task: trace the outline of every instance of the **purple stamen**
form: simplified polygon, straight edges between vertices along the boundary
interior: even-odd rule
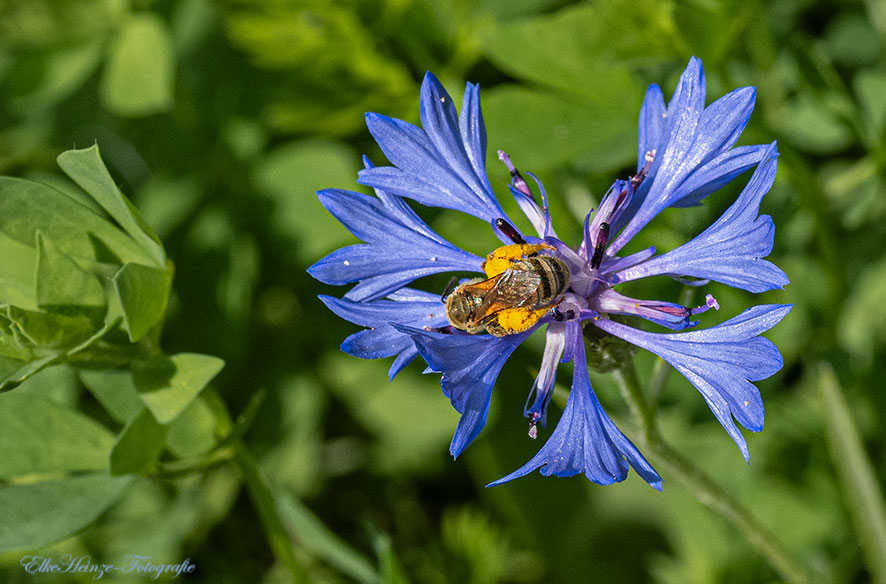
[[[510,239],[517,244],[525,244],[526,242],[522,235],[518,232],[516,228],[509,223],[503,218],[497,218],[495,221],[495,226]]]
[[[598,269],[602,260],[604,250],[609,238],[610,224],[604,221],[600,225],[597,235],[593,254],[590,265],[592,269]]]
[[[516,189],[530,198],[534,199],[533,195],[521,174],[512,162],[508,154],[502,150],[498,150],[497,153],[500,160],[505,164],[508,169],[512,179],[512,183]]]
[[[642,169],[637,174],[630,178],[630,182],[635,192],[636,191],[648,175],[655,157],[656,151],[652,150],[645,154],[645,163]]]

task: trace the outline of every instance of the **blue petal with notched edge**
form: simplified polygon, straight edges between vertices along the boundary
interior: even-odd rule
[[[614,227],[615,230],[625,226],[610,244],[607,254],[614,255],[649,221],[668,206],[694,204],[731,178],[757,163],[763,155],[763,150],[745,149],[735,154],[727,155],[746,125],[753,110],[756,90],[752,87],[738,88],[704,108],[705,89],[704,74],[699,60],[693,56],[683,74],[667,109],[665,129],[662,135],[663,142],[655,148],[656,156],[648,177],[632,200],[627,210]],[[654,120],[654,126],[641,130],[641,136],[655,136],[660,130],[660,123],[654,116],[655,109],[651,105],[649,115],[641,115],[641,124]]]
[[[480,180],[481,184],[488,192],[492,191],[485,167],[487,144],[487,136],[479,96],[479,85],[467,83],[463,99],[459,122],[459,126],[467,157],[470,161],[476,175]]]
[[[529,462],[517,470],[486,486],[495,486],[530,473],[538,468],[544,476],[554,475],[564,477],[583,473],[590,481],[603,485],[622,481],[627,477],[629,465],[654,488],[661,490],[661,478],[639,451],[618,429],[605,413],[590,384],[583,342],[574,343],[573,379],[572,390],[561,418],[547,442]],[[574,326],[577,331],[580,336],[580,327]]]
[[[389,377],[393,378],[418,353],[410,336],[394,328],[388,323],[397,322],[418,328],[426,327],[434,328],[448,325],[444,307],[439,295],[405,288],[384,299],[358,302],[321,295],[320,300],[338,316],[348,321],[368,328],[351,335],[341,344],[341,351],[365,359],[374,359],[398,355],[389,372]]]
[[[425,77],[421,91],[421,116],[423,129],[405,122],[373,113],[367,114],[367,126],[383,151],[393,165],[366,169],[359,173],[359,183],[381,189],[393,194],[413,199],[425,205],[456,209],[488,221],[501,217],[507,218],[494,196],[485,172],[486,139],[477,86],[468,84],[463,102],[461,120],[457,115],[453,101],[436,77],[429,73]]]
[[[609,320],[593,320],[593,324],[607,332],[660,356],[687,378],[701,393],[717,419],[736,443],[746,460],[750,458],[746,442],[733,420],[733,416],[743,427],[755,432],[763,429],[764,411],[759,391],[751,382],[766,379],[781,369],[783,362],[777,347],[770,341],[758,335],[773,327],[784,318],[791,309],[792,305],[758,305],[725,322],[708,329],[669,334],[649,333]]]
[[[397,198],[392,196],[382,199],[340,189],[330,189],[317,192],[321,203],[355,235],[368,243],[348,246],[335,251],[311,266],[308,271],[313,277],[327,284],[341,285],[357,281],[361,282],[346,295],[353,300],[369,300],[381,297],[425,275],[451,271],[469,271],[482,272],[483,259],[459,249],[435,233]]]
[[[484,427],[488,413],[492,390],[496,379],[505,362],[518,345],[529,335],[532,330],[499,338],[491,335],[444,334],[402,326],[394,325],[397,330],[409,334],[432,371],[443,373],[441,383],[443,391],[457,411],[462,414],[450,447],[451,454],[456,458],[472,441]]]
[[[769,191],[775,178],[777,150],[774,142],[767,148],[765,157],[736,201],[723,215],[701,234],[689,242],[669,252],[616,273],[622,282],[660,274],[679,276],[690,276],[713,280],[756,293],[782,287],[789,283],[787,276],[774,264],[763,259],[773,250],[774,227],[771,218],[765,215],[758,215],[762,197]]]

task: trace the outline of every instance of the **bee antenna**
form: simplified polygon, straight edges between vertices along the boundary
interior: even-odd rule
[[[517,244],[525,244],[526,242],[522,235],[518,232],[516,228],[509,223],[503,218],[497,218],[494,222],[495,226],[505,234],[510,239]]]
[[[445,303],[447,298],[450,294],[455,288],[458,282],[457,276],[452,276],[449,281],[444,290],[441,297],[441,302]]]

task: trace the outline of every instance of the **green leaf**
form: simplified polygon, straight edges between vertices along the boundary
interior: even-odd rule
[[[833,111],[826,107],[824,100],[818,100],[804,94],[784,107],[777,116],[778,129],[782,132],[799,148],[806,152],[814,154],[828,154],[839,151],[851,143],[852,137],[848,128]]]
[[[610,77],[593,99],[577,101],[553,92],[541,91],[514,86],[499,86],[485,93],[483,106],[489,135],[495,137],[495,143],[510,154],[520,168],[538,173],[550,170],[568,163],[576,163],[588,170],[606,170],[628,164],[636,155],[635,134],[636,117],[643,93],[626,77],[619,79]],[[489,150],[487,160],[488,169],[494,168],[494,149]]]
[[[63,312],[70,312],[70,308],[75,307],[80,309],[88,315],[103,316],[106,303],[104,291],[101,284],[92,273],[82,267],[45,237],[42,232],[37,231],[37,263],[35,285],[37,302],[40,307],[47,310],[59,310]]]
[[[344,230],[321,205],[314,192],[319,189],[335,187],[352,188],[359,158],[350,148],[340,143],[318,140],[306,140],[285,145],[275,149],[262,158],[255,171],[256,180],[260,188],[275,201],[276,209],[271,218],[274,229],[279,233],[297,237],[299,242],[295,248],[300,258],[311,262],[337,247],[353,241],[353,237]],[[297,189],[292,189],[295,184],[299,185]]]
[[[651,53],[662,59],[669,55],[685,57],[669,9],[652,0],[616,0],[603,3],[584,3],[564,8],[554,13],[508,21],[499,26],[490,28],[479,39],[484,52],[498,67],[516,77],[586,99],[595,100],[601,95],[612,95],[627,86],[630,90],[617,100],[609,100],[621,111],[627,106],[634,111],[629,119],[636,120],[636,110],[642,100],[642,91],[633,74],[622,61],[637,59],[648,60]],[[612,30],[633,30],[632,35],[613,35]],[[533,117],[522,114],[513,118],[521,123]],[[633,104],[630,98],[636,95],[641,100]],[[484,112],[492,110],[484,104]]]
[[[408,580],[393,548],[391,538],[388,534],[381,531],[378,527],[371,523],[368,523],[368,529],[374,550],[379,560],[380,584],[408,584]]]
[[[118,299],[124,314],[124,325],[132,342],[138,341],[152,328],[161,322],[166,312],[172,280],[171,268],[163,270],[139,264],[129,263],[120,268],[113,280]]]
[[[457,420],[457,412],[440,406],[439,395],[414,391],[415,384],[421,383],[420,376],[411,371],[404,370],[391,382],[384,381],[367,392],[367,380],[373,379],[386,380],[386,365],[380,361],[361,361],[358,366],[345,354],[329,356],[318,368],[319,374],[332,383],[331,388],[352,414],[376,439],[377,443],[373,449],[372,463],[375,472],[398,474],[405,471],[420,469],[427,473],[433,464],[443,460],[435,458],[451,439],[453,425]]]
[[[77,412],[49,400],[38,398],[24,392],[10,392],[0,396],[0,480],[28,474],[67,471],[98,470],[107,468],[109,453],[114,442],[114,435],[101,425]]]
[[[154,14],[143,13],[132,16],[124,25],[109,50],[108,60],[100,86],[102,100],[106,108],[115,114],[126,117],[139,117],[169,110],[173,104],[173,88],[175,72],[175,62],[171,34],[162,20]]]
[[[21,333],[26,341],[37,347],[59,350],[70,349],[84,342],[96,333],[96,327],[90,319],[84,316],[71,316],[34,311],[24,310],[14,306],[8,306],[6,312],[7,317],[14,325],[15,331]]]
[[[193,400],[169,425],[169,432],[167,442],[169,451],[179,458],[193,458],[205,453],[215,446],[217,442],[215,434],[216,422],[211,410],[202,400]]]
[[[57,162],[64,172],[85,191],[90,194],[113,219],[148,253],[157,267],[164,267],[166,263],[166,256],[161,243],[150,227],[141,217],[136,209],[120,191],[101,159],[98,144],[86,149],[67,151],[58,156]]]
[[[875,352],[886,340],[886,280],[883,276],[886,271],[886,257],[866,266],[848,291],[843,312],[837,323],[837,335],[842,347],[849,351],[859,364],[869,366],[874,357]]]
[[[134,362],[132,367],[133,379],[142,400],[159,423],[166,424],[175,419],[222,369],[225,361],[213,356],[187,353],[170,356],[160,356],[147,360]]]
[[[125,424],[134,418],[143,408],[144,404],[140,398],[129,370],[82,370],[79,374],[81,380],[93,396],[98,400],[115,421]]]
[[[857,538],[874,581],[886,583],[886,508],[881,487],[878,482],[877,474],[866,452],[860,435],[833,369],[828,363],[820,365],[819,387],[823,400],[828,442],[832,459],[854,522]]]
[[[307,549],[343,573],[361,583],[374,584],[379,581],[379,575],[373,564],[364,556],[352,548],[329,528],[322,523],[310,510],[294,497],[286,493],[276,496],[281,517],[290,535],[297,540]]]
[[[881,134],[886,122],[886,72],[873,70],[859,72],[854,79],[854,89],[862,106],[865,117],[865,127],[875,143]]]
[[[272,484],[284,485],[296,496],[304,498],[316,494],[323,482],[324,468],[328,463],[322,455],[325,440],[323,422],[327,394],[311,375],[299,375],[286,380],[275,393],[273,415],[280,427],[289,429],[261,456],[261,468]]]
[[[0,256],[4,260],[0,262],[0,304],[11,304],[30,310],[37,310],[36,295],[34,288],[34,268],[37,256],[33,248],[9,237],[4,233],[0,231]]]
[[[95,521],[103,512],[115,502],[131,481],[131,477],[111,477],[106,474],[88,474],[32,484],[13,484],[0,487],[0,507],[3,511],[3,520],[0,524],[0,551],[35,549],[71,536]]]
[[[8,237],[31,248],[36,245],[36,231],[40,231],[62,251],[72,257],[95,261],[122,263],[127,261],[150,262],[151,258],[135,241],[107,220],[55,188],[45,184],[16,178],[0,177],[0,231]]]
[[[28,340],[19,331],[19,323],[9,320],[8,316],[0,315],[0,356],[0,392],[12,389],[46,367],[89,350],[109,332],[118,326],[119,319],[109,320],[103,327],[75,346],[62,350],[47,351],[46,346],[34,351],[30,350]],[[31,313],[20,311],[14,307],[7,307],[7,312],[19,315],[26,314],[29,326],[33,325],[31,332],[46,333],[51,336],[53,332],[64,334],[64,331],[55,331],[52,319],[68,319],[62,322],[69,322],[75,319],[42,313]]]
[[[154,468],[165,447],[168,427],[158,424],[148,409],[144,408],[123,430],[119,436],[110,456],[110,470],[112,475],[135,474],[143,474]]]
[[[12,73],[7,79],[11,81],[8,91],[10,109],[19,116],[33,115],[35,111],[44,110],[57,105],[82,86],[93,73],[100,62],[103,42],[95,41],[60,48],[46,52],[40,51],[23,56],[14,63]]]

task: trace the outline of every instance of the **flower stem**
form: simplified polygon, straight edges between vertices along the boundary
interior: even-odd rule
[[[308,581],[308,576],[304,568],[299,562],[294,553],[294,546],[281,517],[272,490],[264,478],[257,461],[241,439],[243,429],[254,414],[255,403],[262,398],[258,397],[246,409],[246,413],[236,423],[232,420],[225,404],[214,391],[207,389],[200,395],[212,411],[216,421],[216,433],[223,441],[227,452],[233,451],[232,461],[240,474],[255,508],[269,544],[275,557],[286,569],[295,583]]]
[[[766,559],[785,581],[794,584],[805,584],[809,582],[809,576],[794,560],[775,536],[752,516],[749,511],[689,460],[671,448],[661,437],[655,425],[654,413],[640,386],[634,363],[631,359],[613,372],[623,396],[628,403],[636,421],[642,429],[643,447],[652,454],[656,465],[666,474],[682,483],[701,503],[731,522]]]
[[[262,476],[259,466],[252,453],[248,451],[242,443],[238,441],[235,452],[234,461],[243,479],[255,507],[269,543],[277,560],[281,562],[290,574],[293,582],[302,582],[307,581],[307,575],[295,556],[293,544],[280,516],[271,490]]]

